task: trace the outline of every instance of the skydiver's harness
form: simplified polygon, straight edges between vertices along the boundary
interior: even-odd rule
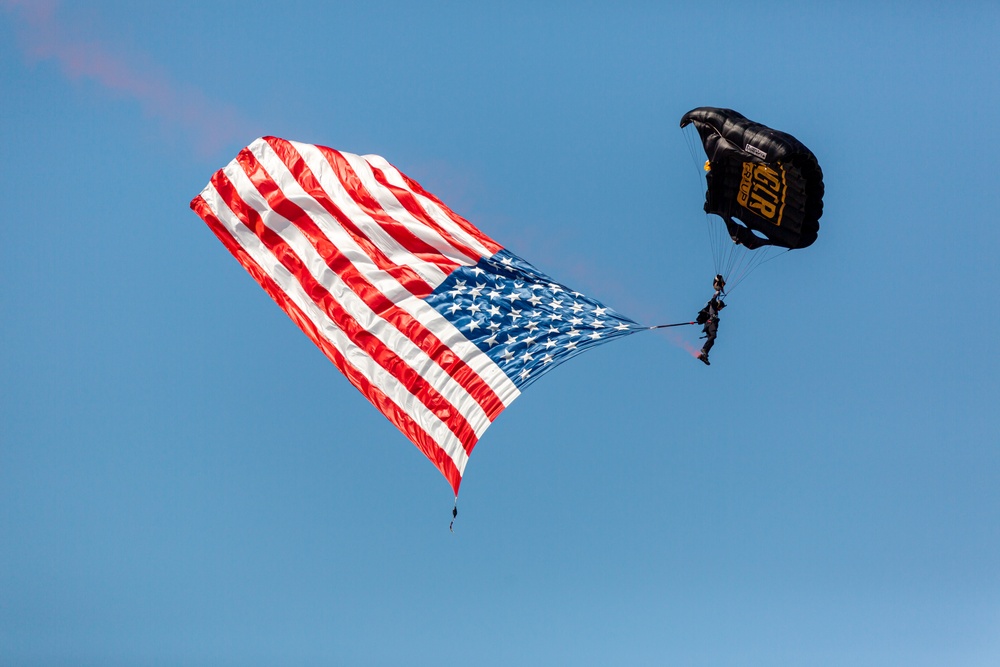
[[[710,301],[706,306],[701,309],[696,317],[696,323],[700,325],[705,325],[713,320],[718,321],[719,317],[718,314],[720,309],[716,308],[712,308],[712,302]]]

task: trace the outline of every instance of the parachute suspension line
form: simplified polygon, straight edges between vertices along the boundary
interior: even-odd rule
[[[718,240],[720,249],[724,255],[725,259],[718,273],[720,273],[726,278],[731,274],[733,267],[741,252],[741,248],[732,243],[724,223],[721,220],[717,225],[719,235]]]
[[[714,267],[717,274],[722,274],[721,266],[722,260],[721,256],[723,247],[720,241],[718,226],[713,223],[709,214],[706,214],[706,229],[709,239],[709,244],[712,254]]]
[[[724,223],[721,219],[712,220],[710,214],[705,214],[714,231],[714,235],[711,241],[711,245],[715,264],[716,273],[721,275],[728,280],[734,265],[745,249],[734,244],[731,239]]]
[[[757,259],[767,252],[767,249],[763,250],[752,251],[746,249],[740,254],[738,263],[731,268],[731,275],[735,284],[738,284],[749,272]]]
[[[704,196],[707,186],[706,180],[707,162],[700,161],[704,155],[701,138],[694,125],[687,125],[682,132],[692,160],[694,178],[697,183],[698,192]],[[723,227],[721,228],[712,220],[710,215],[706,213],[706,231],[715,269],[717,274],[722,274],[724,266],[727,262],[726,243],[729,239],[728,234]]]
[[[720,219],[715,224],[715,236],[712,247],[713,251],[713,256],[717,255],[716,264],[716,273],[722,275],[727,281],[731,280],[734,268],[747,252],[746,248],[733,243],[724,222]]]
[[[724,238],[723,242],[728,246],[728,253],[727,262],[724,268],[723,276],[731,280],[736,266],[740,265],[748,251],[743,247],[731,242],[731,240]]]
[[[727,281],[727,293],[765,262],[775,257],[768,257],[771,247],[752,250],[733,242],[724,220],[719,216],[713,221],[712,214],[706,213],[706,231],[716,273],[723,276]],[[706,186],[704,174],[706,170],[705,166],[699,163],[699,152],[702,147],[700,137],[694,125],[688,125],[682,131],[690,153],[699,187],[703,192]]]
[[[758,250],[753,254],[753,258],[736,278],[731,285],[727,285],[727,293],[731,293],[738,285],[761,266],[766,263],[785,255],[791,249],[787,249],[783,252],[776,254],[770,254],[776,246],[768,246],[762,250]]]
[[[702,148],[700,136],[692,124],[681,130],[686,142],[695,168],[694,173],[699,186],[699,190],[704,191],[705,187],[704,173],[706,172],[705,163],[700,162],[699,153]]]
[[[746,277],[749,268],[754,262],[757,255],[745,249],[739,258],[739,262],[730,268],[729,289],[731,291]]]
[[[778,246],[768,245],[752,250],[740,244],[734,243],[722,218],[717,216],[713,220],[713,214],[706,214],[706,231],[716,273],[723,276],[727,282],[726,294],[731,293],[733,289],[762,265],[784,254],[773,252]]]

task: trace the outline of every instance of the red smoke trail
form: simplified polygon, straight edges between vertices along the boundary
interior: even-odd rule
[[[152,66],[138,66],[144,59],[142,54],[133,54],[128,58],[116,54],[100,41],[80,37],[59,21],[57,2],[14,0],[0,0],[0,6],[20,18],[19,38],[26,56],[32,61],[46,60],[55,61],[63,75],[71,81],[91,80],[108,91],[138,103],[146,116],[159,119],[171,129],[182,129],[192,139],[199,154],[209,156],[231,143],[243,144],[260,133],[232,107],[212,100],[195,88],[178,84]]]
[[[693,358],[698,358],[701,350],[701,348],[693,346],[689,341],[682,339],[678,334],[672,334],[673,339],[672,342],[676,345],[686,350]]]

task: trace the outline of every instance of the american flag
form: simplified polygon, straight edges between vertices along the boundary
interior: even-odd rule
[[[558,364],[593,346],[648,328],[555,281],[497,243],[377,155],[360,156],[320,146],[266,137],[254,141],[218,173],[190,204],[231,253],[352,384],[433,462],[457,493],[471,452],[490,424],[527,386]]]

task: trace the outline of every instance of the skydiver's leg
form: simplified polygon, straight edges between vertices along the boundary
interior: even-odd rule
[[[707,335],[707,339],[700,352],[695,356],[706,365],[711,365],[708,358],[709,352],[714,344],[716,334],[714,329],[706,331]]]
[[[703,346],[702,351],[702,355],[707,355],[713,346],[716,338],[716,332],[713,331],[709,333],[708,337]]]

